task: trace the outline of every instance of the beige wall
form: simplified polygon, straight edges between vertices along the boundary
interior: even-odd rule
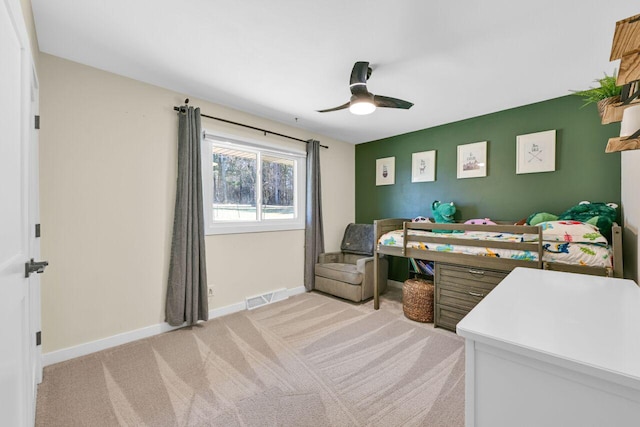
[[[42,243],[42,257],[51,263],[42,279],[42,313],[43,349],[45,353],[126,332],[163,322],[168,260],[175,194],[177,119],[172,107],[181,104],[187,96],[41,53],[40,59],[41,103],[40,160]],[[206,237],[209,283],[215,287],[210,309],[241,302],[247,297],[278,288],[295,288],[303,285],[304,230]],[[200,106],[203,112],[305,139],[314,137],[331,148],[321,151],[323,202],[327,250],[337,250],[346,223],[354,221],[355,203],[354,146],[189,97],[192,105]],[[262,134],[203,118],[203,128],[265,139]],[[304,144],[271,136],[267,140],[304,149]]]

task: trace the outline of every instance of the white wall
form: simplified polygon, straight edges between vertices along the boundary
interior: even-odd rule
[[[181,94],[41,53],[40,59],[41,103],[40,159],[42,244],[42,257],[51,263],[42,279],[42,315],[43,349],[45,353],[130,331],[163,322],[175,191],[177,147],[177,118],[173,108],[187,97],[206,114],[222,117],[304,139],[315,138],[331,148],[321,150],[323,202],[327,251],[338,249],[345,225],[355,219],[355,149],[352,145],[229,109]],[[304,230],[294,231],[212,236],[206,238],[208,281],[215,286],[215,295],[210,301],[210,310],[243,301],[244,297],[279,288],[295,288],[303,285]],[[265,139],[260,133],[203,118],[203,128]],[[270,135],[269,141],[303,148],[303,144]]]
[[[34,64],[36,69],[38,69],[39,59],[39,50],[33,15],[32,11],[31,0],[20,0],[21,7],[26,29],[29,37],[31,49],[33,57]]]
[[[638,265],[640,265],[640,243],[638,239],[638,233],[640,229],[640,193],[637,186],[640,182],[640,150],[630,150],[621,153],[621,174],[622,178],[621,189],[621,194],[622,208],[624,220],[623,242],[624,252],[624,264],[625,278],[630,278],[640,284],[640,277],[638,273]]]

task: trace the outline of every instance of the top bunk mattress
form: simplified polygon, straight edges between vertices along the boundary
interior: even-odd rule
[[[538,261],[538,253],[533,251],[496,248],[492,247],[490,242],[510,242],[537,241],[538,235],[472,231],[468,231],[464,233],[438,233],[422,230],[408,230],[409,235],[418,237],[418,240],[411,240],[407,242],[406,248],[427,251],[445,252],[519,260],[532,261]],[[587,229],[588,233],[582,230],[576,235],[566,234],[565,227],[546,228],[543,224],[543,261],[566,264],[608,268],[612,267],[612,251],[604,238],[598,233]],[[395,230],[382,235],[377,243],[381,246],[404,247],[404,230]],[[438,244],[421,241],[419,237],[424,237],[426,241],[430,237],[448,237],[458,239],[461,244]],[[477,240],[489,242],[486,246],[464,246],[464,240]],[[426,252],[424,258],[429,259]]]

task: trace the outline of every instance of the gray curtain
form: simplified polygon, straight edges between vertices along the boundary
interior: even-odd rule
[[[307,291],[314,289],[315,283],[315,277],[314,270],[319,254],[324,252],[324,239],[322,217],[321,188],[320,165],[319,153],[320,149],[320,142],[316,140],[308,140],[307,145],[306,184],[306,210],[305,233],[305,255],[304,286]]]
[[[203,200],[201,168],[201,126],[200,109],[184,106],[179,113],[178,140],[178,169],[176,199],[166,304],[166,320],[170,325],[177,326],[181,325],[186,321],[189,325],[194,324],[199,320],[208,320],[207,280],[204,235]]]

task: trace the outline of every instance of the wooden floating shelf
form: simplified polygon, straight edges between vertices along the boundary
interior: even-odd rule
[[[622,86],[626,84],[640,79],[640,52],[637,52],[626,55],[621,58],[620,67],[616,82],[617,86]]]
[[[618,152],[622,151],[640,149],[640,138],[634,139],[624,139],[620,137],[614,138],[609,138],[605,151],[607,153]]]
[[[605,106],[601,122],[603,125],[622,121],[623,113],[626,108],[640,104],[640,100],[634,100],[636,101],[629,103],[631,104],[624,105],[620,102],[621,103],[616,103]]]
[[[636,15],[617,22],[616,25],[610,58],[610,61],[614,61],[632,53],[640,51],[640,15]]]
[[[617,22],[616,25],[610,58],[611,61],[621,59],[620,69],[616,83],[620,86],[626,85],[640,79],[640,15],[636,15]],[[634,102],[624,105],[621,103],[613,103],[605,106],[602,116],[602,124],[607,124],[622,121],[624,110],[628,107],[636,105],[640,102],[636,97]],[[609,138],[606,148],[604,152],[608,153],[640,149],[640,138],[628,139],[628,137]],[[636,91],[635,84],[631,84],[626,90],[633,88],[634,94]]]

